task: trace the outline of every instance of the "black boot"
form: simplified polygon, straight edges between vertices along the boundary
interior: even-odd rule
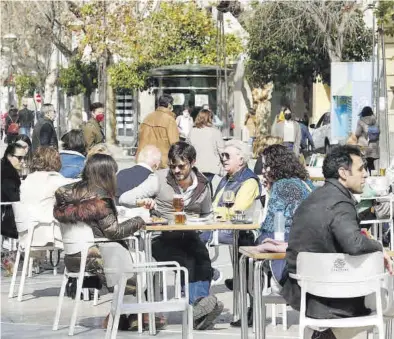
[[[248,316],[247,314],[248,323],[248,327],[252,327],[253,325],[253,309],[251,306],[248,310]],[[233,327],[241,327],[241,319],[238,320],[230,323],[230,325]]]
[[[336,339],[336,338],[331,329],[327,329],[327,330],[321,332],[319,331],[314,331],[312,335],[311,339]]]

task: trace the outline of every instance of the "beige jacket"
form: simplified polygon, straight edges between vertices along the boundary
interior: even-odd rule
[[[166,168],[168,165],[168,152],[171,145],[179,141],[179,134],[178,127],[176,123],[174,113],[167,108],[163,107],[158,107],[157,110],[151,113],[145,118],[140,127],[139,132],[138,149],[136,157],[138,158],[139,153],[146,145],[154,145],[162,152],[162,156],[160,168]]]
[[[301,129],[298,122],[294,121],[293,120],[295,135],[294,150],[293,148],[294,153],[298,156],[300,152],[300,148],[302,136]],[[272,128],[271,135],[277,137],[284,139],[284,121],[280,121],[273,124]]]

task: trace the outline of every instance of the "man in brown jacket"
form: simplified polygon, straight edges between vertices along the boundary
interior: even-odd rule
[[[104,114],[104,105],[99,102],[91,104],[90,111],[91,109],[91,117],[83,128],[83,131],[86,144],[86,149],[87,151],[97,144],[106,142],[102,128],[100,124],[104,119],[105,115]]]
[[[162,155],[160,166],[160,168],[164,168],[168,167],[168,152],[171,145],[179,141],[179,133],[175,118],[175,114],[172,112],[173,106],[173,99],[171,95],[165,94],[159,98],[158,104],[158,108],[147,116],[142,123],[140,127],[138,144],[137,159],[140,151],[147,145],[154,145],[159,149]]]

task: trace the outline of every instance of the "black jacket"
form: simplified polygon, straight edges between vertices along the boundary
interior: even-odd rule
[[[296,273],[296,260],[299,252],[331,253],[344,253],[352,255],[359,255],[382,250],[382,245],[377,241],[369,239],[360,233],[359,222],[355,206],[355,200],[349,191],[336,179],[328,179],[323,187],[317,189],[304,200],[298,208],[295,213],[289,239],[286,257],[288,273]],[[307,296],[307,315],[314,318],[337,318],[366,315],[370,312],[364,307],[364,298],[330,299],[311,296]],[[292,307],[298,310],[300,309],[300,288],[295,280],[285,276],[282,282],[284,286],[282,292],[283,296]]]
[[[12,202],[20,200],[20,189],[21,181],[19,175],[17,171],[12,165],[6,157],[1,160],[1,202]],[[1,234],[4,236],[17,239],[18,237],[13,211],[11,205],[1,207],[2,220],[1,225]]]
[[[36,124],[33,131],[32,140],[32,151],[35,152],[39,146],[43,146],[52,147],[58,149],[58,140],[55,129],[51,120],[45,118],[41,118]]]
[[[34,112],[26,108],[23,108],[23,109],[19,111],[19,119],[20,127],[27,128],[33,128],[34,124]]]

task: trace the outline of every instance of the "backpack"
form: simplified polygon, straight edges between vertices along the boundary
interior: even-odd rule
[[[12,122],[8,127],[7,130],[7,134],[19,134],[19,125],[18,123],[13,121],[10,115],[9,117]]]
[[[368,137],[368,141],[371,142],[375,142],[379,140],[380,130],[378,126],[374,125],[370,126],[368,126],[367,133]]]

